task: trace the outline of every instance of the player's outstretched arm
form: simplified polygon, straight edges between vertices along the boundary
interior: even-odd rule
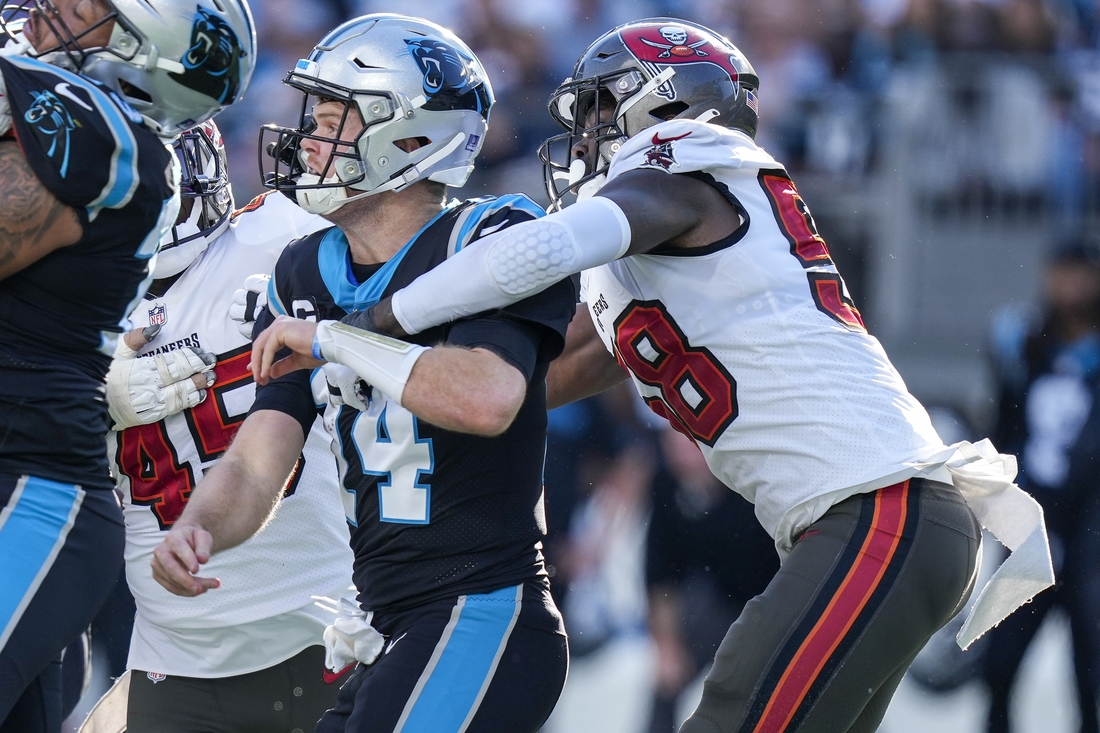
[[[271,515],[304,444],[305,438],[298,421],[286,414],[272,410],[260,410],[250,415],[242,425],[228,451],[204,477],[188,500],[187,507],[160,545],[155,549],[152,564],[154,578],[169,591],[181,596],[194,596],[221,585],[217,579],[198,576],[201,565],[207,562],[213,553],[239,544],[253,535]]]
[[[547,408],[552,409],[600,393],[623,381],[628,375],[615,358],[604,346],[587,311],[588,305],[581,303],[568,329],[564,351],[550,365],[547,376]]]
[[[511,425],[526,396],[526,378],[519,370],[491,351],[479,348],[469,349],[445,345],[429,348],[408,343],[332,321],[316,323],[281,316],[254,341],[251,367],[258,383],[263,384],[296,369],[312,368],[326,361],[344,365],[396,403],[422,419],[445,429],[487,436],[500,434]],[[290,349],[291,354],[275,361],[283,349]]]
[[[0,142],[0,279],[7,278],[57,249],[75,244],[83,234],[82,226],[74,210],[60,202],[36,177],[18,144],[13,141]]]
[[[467,247],[373,308],[344,320],[351,325],[403,336],[476,313],[507,306],[539,292],[569,275],[610,262],[622,256],[645,253],[663,244],[679,247],[702,247],[733,233],[741,223],[737,212],[716,188],[696,178],[653,170],[632,170],[612,180],[597,196],[540,219],[513,226],[479,240],[476,246]]]

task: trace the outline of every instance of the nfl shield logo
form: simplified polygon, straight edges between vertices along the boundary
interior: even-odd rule
[[[166,675],[156,672],[148,672],[147,677],[155,684],[166,679]]]
[[[162,304],[153,308],[148,311],[149,325],[163,325],[166,321],[166,305]]]

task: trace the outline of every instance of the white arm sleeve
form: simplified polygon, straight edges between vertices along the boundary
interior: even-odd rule
[[[315,357],[346,366],[366,382],[379,390],[400,406],[406,384],[415,363],[428,348],[349,326],[335,321],[325,320],[318,323],[313,348]],[[351,397],[345,396],[345,401]]]
[[[630,225],[623,211],[610,199],[597,196],[540,219],[514,226],[485,238],[478,246],[469,246],[393,295],[392,313],[407,333],[415,334],[434,326],[487,310],[505,307],[541,291],[570,275],[617,259],[627,252],[631,239]]]

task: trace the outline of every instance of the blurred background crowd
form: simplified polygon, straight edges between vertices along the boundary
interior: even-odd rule
[[[1093,0],[404,0],[265,0],[253,3],[259,36],[260,62],[245,101],[217,118],[227,142],[237,205],[262,191],[257,161],[258,126],[266,122],[296,125],[302,96],[280,84],[286,73],[325,32],[346,18],[377,11],[423,16],[453,29],[476,51],[491,77],[497,98],[477,172],[458,197],[520,191],[545,204],[537,146],[556,131],[545,103],[589,42],[620,22],[661,14],[693,20],[729,36],[760,74],[760,143],[791,171],[872,333],[884,344],[913,392],[930,408],[945,443],[991,435],[1001,449],[1021,455],[1022,481],[1045,504],[1060,585],[964,656],[943,633],[918,661],[881,729],[887,733],[1006,731],[1055,733],[1097,730],[1095,690],[1100,676],[1100,515],[1097,510],[1100,444],[1100,249],[1093,235],[1100,210],[1100,2]],[[746,502],[714,480],[691,441],[659,424],[626,388],[551,412],[546,487],[550,532],[546,552],[571,638],[573,664],[565,694],[548,727],[552,732],[669,733],[690,709],[699,676],[740,606],[765,586],[779,561]]]

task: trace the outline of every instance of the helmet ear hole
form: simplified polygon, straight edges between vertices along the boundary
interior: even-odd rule
[[[397,147],[406,153],[411,153],[421,148],[431,145],[432,141],[430,138],[423,136],[418,136],[414,137],[404,138],[393,141],[393,145]]]
[[[673,119],[689,109],[689,105],[680,101],[675,101],[655,108],[650,111],[650,115],[661,121],[665,121]]]
[[[119,78],[119,88],[125,96],[135,100],[149,104],[153,104],[153,99],[151,95],[144,90],[128,81]]]

